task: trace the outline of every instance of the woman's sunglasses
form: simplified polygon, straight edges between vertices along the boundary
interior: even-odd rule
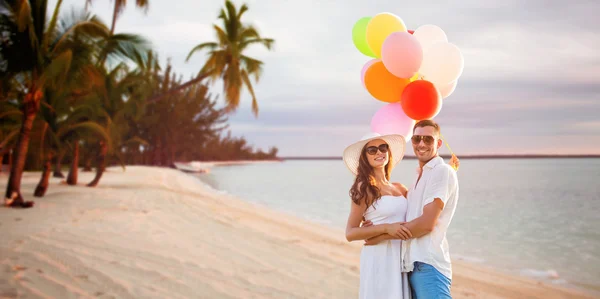
[[[414,135],[411,139],[413,144],[419,144],[422,139],[426,145],[430,145],[433,144],[434,140],[434,137],[432,136]]]
[[[386,153],[387,153],[389,148],[388,144],[382,144],[377,147],[375,146],[371,146],[366,148],[366,152],[370,155],[374,155],[376,154],[378,150],[385,154]]]

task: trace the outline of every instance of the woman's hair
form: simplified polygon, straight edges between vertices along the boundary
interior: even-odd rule
[[[377,201],[381,196],[380,190],[375,184],[375,180],[373,168],[370,164],[366,156],[367,155],[366,151],[367,145],[365,145],[362,150],[360,155],[359,164],[355,181],[349,192],[353,202],[358,205],[364,200],[366,204],[367,209]],[[391,150],[388,150],[388,162],[385,168],[385,177],[389,181],[393,165],[392,164],[392,155]]]

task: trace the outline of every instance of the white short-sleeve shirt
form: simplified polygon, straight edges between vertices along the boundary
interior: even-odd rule
[[[436,157],[423,166],[422,174],[420,180],[415,182],[408,191],[408,207],[406,221],[412,221],[422,215],[424,206],[434,201],[435,198],[439,198],[444,202],[444,207],[432,232],[424,236],[404,242],[402,247],[403,263],[403,272],[412,272],[414,267],[414,262],[423,262],[431,265],[448,278],[452,280],[452,271],[448,243],[446,237],[446,233],[456,209],[459,188],[456,173],[451,166],[445,163],[441,157]]]

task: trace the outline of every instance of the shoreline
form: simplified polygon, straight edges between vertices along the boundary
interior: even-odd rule
[[[80,186],[66,186],[53,177],[46,198],[34,198],[36,206],[30,210],[0,208],[0,229],[4,232],[0,246],[0,296],[17,297],[23,295],[61,297],[73,294],[80,296],[153,297],[187,298],[205,295],[220,298],[235,298],[253,296],[264,298],[298,297],[303,298],[355,298],[358,293],[359,256],[362,245],[357,242],[347,243],[342,231],[242,200],[209,187],[198,178],[173,169],[129,165],[124,173],[120,167],[110,167],[97,188],[88,188],[82,184],[93,178],[94,173],[80,173]],[[485,264],[476,264],[458,260],[454,262],[453,297],[461,298],[593,298],[577,290],[553,285],[516,275],[509,275],[489,269]],[[22,191],[30,201],[40,172],[24,173]],[[0,187],[6,188],[7,174],[2,173]]]

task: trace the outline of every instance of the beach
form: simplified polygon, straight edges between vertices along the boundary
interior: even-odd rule
[[[354,298],[358,296],[360,242],[348,243],[342,231],[248,202],[210,188],[194,177],[173,169],[129,165],[124,172],[120,167],[109,167],[96,189],[84,186],[95,177],[93,172],[80,172],[79,186],[66,186],[61,179],[51,178],[51,184],[45,198],[32,198],[33,191],[40,178],[40,172],[28,172],[23,175],[22,192],[27,199],[37,201],[33,209],[0,208],[0,298],[312,298]],[[454,260],[453,298],[593,298],[579,291],[492,270],[483,265]],[[0,173],[0,187],[5,191],[8,173]]]

